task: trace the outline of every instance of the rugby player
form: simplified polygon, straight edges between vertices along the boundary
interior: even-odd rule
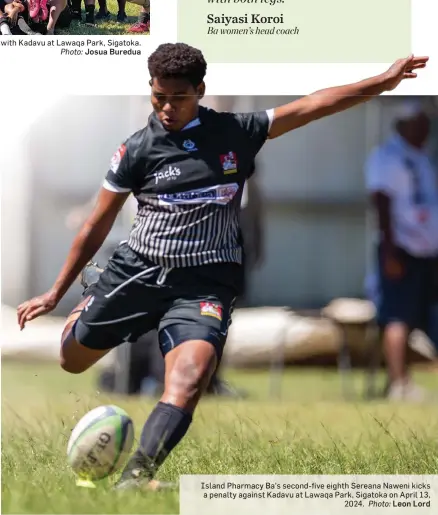
[[[185,44],[161,44],[148,60],[153,111],[146,127],[128,138],[114,155],[94,209],[75,239],[60,274],[49,291],[20,305],[17,310],[18,322],[21,329],[30,321],[54,309],[86,264],[102,245],[125,201],[132,191],[138,202],[138,212],[128,241],[119,246],[87,296],[69,316],[61,340],[60,364],[65,371],[75,374],[83,373],[121,342],[157,327],[160,345],[165,361],[165,384],[164,393],[144,424],[139,445],[128,462],[116,486],[120,488],[151,486],[158,468],[187,432],[199,400],[221,359],[235,300],[241,292],[243,273],[243,252],[239,221],[241,197],[245,181],[253,174],[255,157],[265,142],[319,119],[351,108],[387,91],[393,90],[405,79],[415,79],[417,70],[426,66],[428,58],[411,56],[398,60],[384,73],[356,83],[322,90],[285,105],[265,111],[242,114],[219,112],[198,106],[205,92],[206,61],[200,51]],[[230,157],[236,166],[229,168]]]

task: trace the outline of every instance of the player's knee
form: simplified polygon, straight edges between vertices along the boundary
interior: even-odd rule
[[[169,392],[179,399],[183,403],[188,404],[199,398],[203,391],[206,387],[211,373],[211,365],[207,362],[201,362],[194,360],[185,360],[177,364],[171,372],[168,383],[168,388]]]
[[[89,368],[89,365],[85,364],[82,360],[78,359],[77,345],[78,345],[73,333],[72,329],[74,322],[66,325],[61,338],[60,357],[60,366],[65,371],[72,374],[79,374],[85,371]]]
[[[183,397],[189,400],[197,395],[201,387],[202,381],[202,367],[198,364],[188,362],[181,366],[175,367],[170,377],[170,387],[179,397]]]
[[[79,374],[84,372],[89,368],[82,365],[74,362],[69,361],[62,356],[61,356],[60,361],[60,365],[62,369],[66,372],[73,374]]]

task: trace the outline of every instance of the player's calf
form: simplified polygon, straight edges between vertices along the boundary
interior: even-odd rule
[[[192,421],[193,412],[202,394],[205,390],[215,369],[217,360],[215,348],[209,342],[200,340],[191,340],[183,343],[172,349],[165,357],[166,366],[165,391],[161,399],[150,415],[143,428],[139,446],[125,468],[115,488],[122,489],[133,487],[139,487],[152,481],[158,469],[169,454],[186,434]]]

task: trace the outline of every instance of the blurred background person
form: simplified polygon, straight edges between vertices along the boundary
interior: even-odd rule
[[[37,35],[38,33],[33,30],[28,24],[30,17],[28,3],[21,0],[0,0],[0,34],[5,35]]]
[[[377,321],[380,329],[388,374],[387,398],[394,400],[424,400],[424,391],[415,385],[409,375],[406,358],[408,338],[413,330],[419,329],[428,334],[436,322],[436,308],[438,301],[438,175],[426,151],[426,145],[430,132],[431,120],[420,100],[411,99],[400,102],[395,117],[394,132],[386,141],[372,152],[365,166],[367,187],[377,219],[379,234],[375,273],[370,275],[367,280],[368,292],[375,302],[377,309]]]

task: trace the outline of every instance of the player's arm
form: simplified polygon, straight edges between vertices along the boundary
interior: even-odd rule
[[[415,70],[425,67],[429,57],[417,57],[411,56],[407,58],[398,60],[384,73],[368,79],[352,84],[324,89],[290,103],[274,109],[268,137],[272,139],[319,119],[345,110],[368,101],[373,97],[394,89],[405,79],[416,78]]]
[[[73,283],[85,265],[96,253],[101,247],[109,233],[121,208],[130,194],[110,191],[103,186],[98,195],[96,203],[91,213],[87,218],[73,242],[69,253],[62,269],[51,290],[57,302],[61,299]]]
[[[366,167],[366,181],[372,205],[376,214],[378,228],[382,254],[384,271],[387,276],[395,279],[399,277],[403,270],[403,264],[394,239],[392,216],[392,205],[394,196],[397,194],[397,186],[400,180],[400,164],[389,157],[385,157],[376,152],[368,161]]]
[[[122,145],[113,158],[110,170],[99,193],[94,208],[88,217],[74,240],[63,267],[52,287],[49,291],[20,305],[17,310],[18,322],[22,330],[27,322],[53,310],[71,286],[82,269],[100,248],[110,231],[119,212],[132,190],[134,182],[133,178],[134,170],[126,146]]]
[[[19,2],[14,2],[5,6],[5,12],[8,16],[11,21],[12,25],[15,26],[18,20],[18,15],[24,11],[25,9],[23,5]]]

